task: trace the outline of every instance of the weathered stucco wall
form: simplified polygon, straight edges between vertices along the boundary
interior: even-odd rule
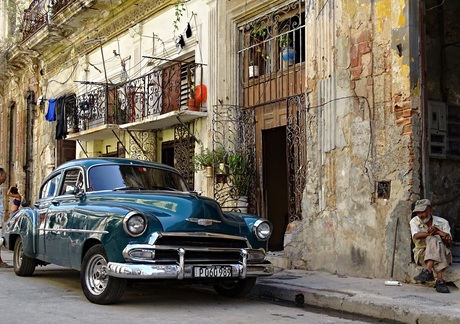
[[[408,1],[382,0],[378,1],[339,1],[324,3],[307,2],[307,37],[306,44],[308,85],[306,91],[309,97],[308,144],[308,182],[305,194],[303,220],[298,228],[289,235],[285,251],[293,267],[324,270],[344,274],[367,277],[387,277],[390,272],[396,218],[399,218],[398,252],[396,256],[396,275],[403,277],[411,257],[408,227],[413,172],[412,167],[413,162],[411,117],[418,109],[411,106],[409,34]],[[390,199],[378,198],[377,182],[390,183]]]

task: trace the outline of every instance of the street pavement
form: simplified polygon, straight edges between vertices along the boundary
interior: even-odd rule
[[[383,323],[415,323],[419,324],[436,323],[460,323],[460,289],[452,284],[447,285],[452,293],[446,294],[437,293],[432,285],[426,284],[403,283],[399,286],[385,286],[385,279],[370,279],[331,274],[326,272],[318,271],[292,270],[277,268],[273,276],[259,278],[250,295],[258,298],[277,302],[288,303],[305,308],[313,306],[358,315],[364,318],[369,317],[379,319]],[[1,254],[4,261],[12,266],[13,253],[3,248]]]
[[[289,270],[282,270],[278,269],[273,276],[260,278],[251,293],[262,298],[283,301],[288,301],[303,307],[313,306],[380,319],[385,323],[415,323],[419,324],[430,323],[460,323],[460,290],[453,284],[447,284],[451,293],[445,294],[437,293],[432,284],[401,283],[401,286],[385,286],[385,279],[371,279],[337,275],[319,271]]]

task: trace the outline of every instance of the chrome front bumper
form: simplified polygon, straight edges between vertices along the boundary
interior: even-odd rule
[[[261,251],[243,248],[218,248],[200,247],[174,248],[170,246],[134,244],[135,245],[128,245],[123,251],[126,262],[109,262],[106,269],[107,275],[120,278],[135,279],[202,279],[194,276],[194,267],[202,267],[223,266],[230,267],[231,271],[231,277],[217,277],[222,279],[229,278],[243,279],[247,277],[266,276],[272,275],[274,271],[273,265],[268,261],[260,259],[254,260],[254,255]],[[211,259],[204,261],[186,262],[186,256],[188,251],[195,251],[208,253],[217,252],[226,252],[233,253],[238,252],[241,259],[227,262],[221,260],[214,263]],[[154,251],[157,250],[167,250],[177,252],[177,259],[167,261],[163,263],[155,263],[155,259],[143,259],[134,257],[132,253],[135,251]]]
[[[196,266],[210,266],[207,264],[197,264],[181,266],[177,264],[175,265],[138,264],[130,263],[117,263],[109,262],[107,266],[107,274],[114,277],[132,279],[182,279],[195,278],[193,274],[193,268]],[[247,277],[268,276],[273,274],[273,265],[268,262],[267,263],[257,264],[249,264],[246,266],[239,264],[222,264],[222,266],[231,266],[232,270],[232,278],[243,279]]]

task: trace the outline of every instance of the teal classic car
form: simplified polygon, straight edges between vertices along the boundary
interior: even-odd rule
[[[40,188],[39,195],[33,206],[23,208],[10,217],[6,225],[5,236],[6,247],[13,251],[14,272],[19,276],[31,276],[38,265],[53,264],[79,270],[81,285],[85,296],[91,302],[99,304],[112,304],[120,299],[130,279],[188,279],[198,282],[211,283],[218,294],[234,297],[244,296],[252,289],[258,276],[264,276],[273,274],[273,266],[266,258],[267,241],[271,234],[272,226],[268,221],[253,215],[222,211],[221,206],[214,200],[189,191],[183,178],[176,169],[162,164],[131,159],[111,158],[88,158],[67,162],[56,168],[44,181]]]

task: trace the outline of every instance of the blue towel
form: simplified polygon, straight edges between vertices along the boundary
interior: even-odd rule
[[[56,119],[56,111],[55,113],[56,101],[58,99],[53,98],[48,100],[49,103],[48,108],[48,112],[47,112],[45,117],[47,121],[55,121]]]

